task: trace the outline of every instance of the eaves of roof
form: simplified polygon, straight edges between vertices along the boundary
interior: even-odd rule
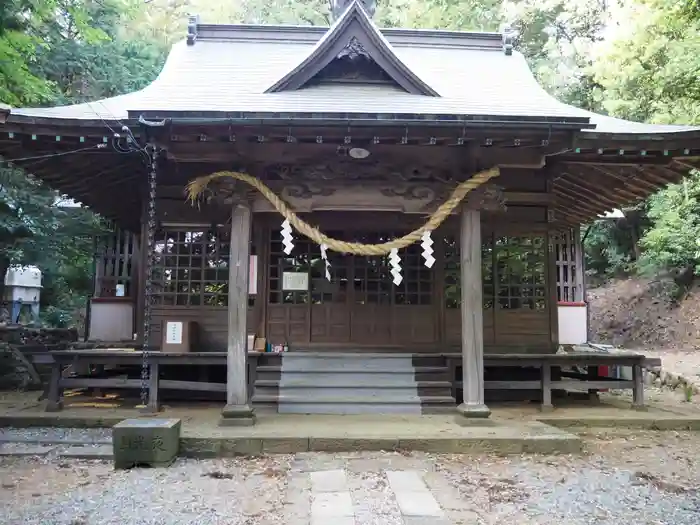
[[[35,126],[77,126],[114,128],[124,122],[132,126],[141,115],[153,120],[168,118],[188,123],[211,122],[305,125],[429,125],[433,124],[461,126],[548,126],[582,130],[581,137],[596,139],[624,135],[630,140],[663,140],[681,135],[694,137],[700,127],[643,124],[596,114],[561,103],[539,86],[523,56],[515,51],[510,56],[503,52],[503,35],[494,33],[470,33],[424,30],[384,29],[379,33],[398,60],[440,96],[416,94],[391,86],[361,85],[324,85],[271,93],[264,92],[311,55],[329,29],[312,27],[239,25],[233,26],[199,24],[195,44],[178,43],[174,46],[160,75],[153,83],[140,91],[89,103],[61,107],[12,109],[7,123],[28,130]]]

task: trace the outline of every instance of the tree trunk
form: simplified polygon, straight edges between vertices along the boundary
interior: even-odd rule
[[[7,271],[9,268],[11,263],[10,259],[6,257],[0,256],[0,304],[5,305],[5,278]]]
[[[638,262],[641,257],[641,253],[639,245],[639,237],[637,233],[637,229],[636,224],[632,223],[630,226],[632,242],[634,254],[634,260]]]

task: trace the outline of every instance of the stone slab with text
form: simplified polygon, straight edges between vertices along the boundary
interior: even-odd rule
[[[173,419],[142,418],[144,419],[129,419],[122,421],[113,427],[113,444],[115,469],[124,469],[141,466],[159,467],[168,466],[173,462],[178,453],[181,428],[181,419]]]

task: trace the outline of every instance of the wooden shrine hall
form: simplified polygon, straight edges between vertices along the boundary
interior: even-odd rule
[[[78,358],[104,365],[140,365],[144,352],[116,350],[127,347],[146,350],[144,379],[125,379],[124,387],[148,387],[150,407],[157,408],[158,389],[184,388],[192,382],[168,374],[168,368],[206,367],[201,389],[226,394],[223,423],[253,424],[253,409],[303,413],[412,413],[455,411],[461,420],[489,417],[485,394],[516,389],[535,390],[544,407],[551,406],[551,390],[634,388],[635,404],[643,404],[641,376],[644,357],[556,353],[561,344],[586,343],[586,310],[579,228],[611,210],[638,202],[700,166],[700,128],[635,123],[588,112],[557,101],[539,86],[522,55],[513,47],[513,34],[378,28],[372,21],[373,5],[355,0],[336,0],[332,27],[204,24],[192,17],[185,40],[174,45],[161,74],[142,91],[66,107],[5,109],[0,116],[0,154],[54,188],[112,221],[115,233],[102,241],[90,318],[90,340],[111,343],[115,349],[58,351],[49,404],[58,409],[62,387],[100,385],[104,379],[63,378],[60,365]],[[631,381],[603,377],[598,367],[611,364],[631,366],[635,374]],[[589,369],[580,378],[565,374],[563,369],[576,365]]]

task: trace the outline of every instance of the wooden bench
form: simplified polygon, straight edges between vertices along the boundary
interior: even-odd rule
[[[552,390],[566,390],[587,389],[590,394],[603,389],[631,389],[633,393],[633,407],[640,409],[644,407],[644,396],[643,373],[644,368],[660,366],[660,360],[647,358],[643,355],[630,353],[575,352],[563,354],[502,354],[484,356],[484,367],[532,367],[541,369],[540,380],[510,381],[484,381],[484,390],[540,390],[542,398],[541,408],[544,412],[552,409]],[[599,376],[600,366],[628,366],[632,368],[633,380],[625,380]],[[562,374],[563,379],[552,381],[552,368],[570,368],[572,367],[585,367],[588,374]],[[461,365],[462,355],[456,354],[443,354],[446,358],[451,377],[456,378],[457,367]],[[453,382],[453,394],[456,398],[457,390],[463,386],[460,378]]]
[[[128,349],[96,349],[94,350],[65,350],[48,352],[34,361],[51,365],[51,375],[48,386],[46,411],[58,411],[62,409],[63,390],[67,388],[114,388],[140,390],[143,384],[141,379],[131,379],[120,377],[104,378],[82,377],[63,377],[63,368],[75,364],[85,364],[101,366],[142,366],[143,351]],[[149,377],[148,384],[148,404],[144,411],[151,412],[159,412],[159,389],[168,389],[211,392],[226,392],[226,384],[198,381],[160,380],[160,366],[168,365],[187,366],[226,366],[227,358],[225,352],[170,353],[155,351],[148,354]],[[252,389],[257,365],[257,353],[250,353],[248,363],[248,386]]]

